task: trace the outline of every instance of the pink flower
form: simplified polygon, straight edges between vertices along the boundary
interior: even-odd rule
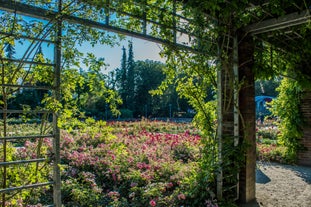
[[[133,183],[133,181],[130,185],[130,187],[135,187],[139,184],[136,183]]]
[[[171,182],[170,181],[167,185],[167,188],[170,188],[174,186],[175,185]]]
[[[182,193],[178,195],[178,200],[185,200],[186,198],[186,196]]]
[[[114,191],[110,191],[108,194],[108,196],[114,200],[119,200],[117,199],[121,196],[120,195],[118,192]]]
[[[150,200],[149,204],[153,207],[157,206],[156,205],[156,204],[155,200],[151,199],[153,200]]]

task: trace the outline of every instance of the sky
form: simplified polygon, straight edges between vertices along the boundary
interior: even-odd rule
[[[100,58],[104,58],[106,64],[108,64],[107,70],[103,70],[103,73],[107,73],[110,71],[120,67],[121,60],[122,56],[122,47],[124,46],[128,53],[128,42],[130,39],[133,43],[133,47],[134,59],[136,61],[141,60],[143,61],[148,59],[151,60],[165,62],[165,59],[161,58],[159,54],[161,50],[161,44],[155,43],[149,41],[127,36],[127,38],[118,45],[111,47],[107,45],[97,45],[94,47],[87,43],[84,43],[81,47],[77,46],[78,49],[85,54],[88,53],[93,53],[96,57]],[[30,43],[28,40],[22,39],[23,44],[16,42],[15,48],[16,52],[15,57],[18,58],[22,58]],[[53,44],[49,45],[46,43],[42,43],[42,51],[45,57],[53,61],[54,48]],[[47,22],[46,20],[42,20],[36,19],[31,17],[23,16],[24,20],[29,22],[33,21],[37,21],[46,24]],[[29,57],[33,57],[36,52],[34,49]],[[81,69],[87,69],[86,66],[81,63]],[[108,32],[107,34],[111,33],[113,35],[116,33]],[[4,13],[0,11],[0,16]]]
[[[127,54],[128,52],[128,42],[130,39],[133,43],[133,47],[134,59],[135,61],[140,60],[144,60],[148,59],[151,60],[164,62],[165,60],[164,59],[160,57],[159,53],[161,50],[161,45],[159,44],[148,41],[130,37],[127,37],[126,39],[121,42],[119,46],[114,46],[112,49],[110,46],[104,45],[96,45],[93,49],[92,46],[87,43],[83,45],[81,49],[82,49],[84,53],[91,52],[95,54],[95,56],[104,58],[106,63],[109,64],[107,72],[108,71],[110,71],[116,68],[119,68],[121,63],[122,53],[122,49],[123,45],[126,49]]]
[[[84,43],[81,47],[77,46],[79,50],[85,54],[89,53],[93,53],[96,57],[105,59],[105,63],[108,64],[107,69],[102,71],[104,73],[108,73],[108,72],[120,67],[122,55],[122,49],[123,45],[126,49],[127,54],[128,52],[128,41],[133,41],[133,45],[134,61],[142,60],[143,61],[147,59],[157,61],[165,62],[165,60],[160,57],[159,53],[161,50],[161,44],[155,43],[148,41],[130,37],[128,37],[118,45],[111,47],[107,45],[95,45],[93,48],[88,42]],[[15,47],[16,52],[15,57],[18,58],[22,58],[26,50],[29,46],[31,42],[27,41],[23,41],[23,44],[17,43]],[[45,57],[51,60],[53,59],[54,49],[53,45],[49,45],[46,43],[42,43],[42,50]],[[81,63],[81,68],[86,69],[86,66]],[[35,50],[34,50],[32,54],[35,54]],[[34,55],[30,55],[31,58]]]
[[[127,36],[120,44],[113,47],[106,45],[96,45],[93,47],[88,43],[84,43],[81,47],[77,46],[78,49],[85,54],[92,52],[96,57],[105,59],[105,63],[109,65],[106,70],[103,71],[103,73],[107,73],[110,71],[120,67],[121,60],[122,56],[122,47],[124,46],[128,53],[128,42],[130,39],[133,43],[133,47],[134,59],[135,61],[139,60],[143,61],[147,59],[157,61],[165,62],[165,60],[160,57],[159,53],[161,50],[161,44],[155,43],[149,41]],[[25,52],[30,45],[30,41],[25,39],[21,39],[22,43],[23,44],[16,42],[15,48],[16,52],[15,57],[18,58],[22,58]],[[53,44],[47,45],[49,44],[42,42],[42,51],[45,57],[53,61],[54,48]],[[23,16],[24,20],[29,21],[38,21],[45,24],[48,22],[45,20],[40,20],[29,17]],[[31,58],[37,52],[34,49],[29,57]],[[86,66],[81,63],[81,68],[86,69]],[[116,33],[108,32],[108,34],[114,35]],[[0,15],[3,14],[0,10]]]

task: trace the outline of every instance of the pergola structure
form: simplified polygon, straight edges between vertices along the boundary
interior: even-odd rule
[[[309,23],[311,19],[310,10],[310,5],[307,5],[302,1],[283,8],[283,12],[278,15],[269,11],[269,2],[262,2],[258,4],[250,0],[245,12],[249,14],[251,19],[249,25],[238,28],[232,28],[229,46],[225,51],[230,58],[229,64],[223,64],[218,73],[218,126],[217,133],[219,152],[219,162],[221,162],[223,144],[230,139],[232,149],[236,148],[240,143],[247,143],[244,166],[240,170],[238,177],[238,183],[233,183],[234,193],[237,199],[246,203],[255,199],[255,179],[256,157],[255,122],[254,81],[254,73],[253,69],[254,61],[255,41],[267,42],[286,52],[295,53],[305,52],[301,55],[306,57],[304,62],[297,69],[309,77],[311,76],[310,63],[310,46],[300,44],[301,41],[310,42],[311,35],[306,35],[301,26]],[[95,1],[71,1],[76,5],[81,4],[102,9],[106,15],[104,19],[83,18],[83,14],[78,11],[68,11],[63,8],[65,4],[67,9],[71,6],[61,0],[52,1],[53,6],[43,5],[39,6],[29,1],[5,0],[0,0],[0,10],[11,13],[46,20],[53,25],[54,30],[53,37],[49,39],[43,36],[32,37],[12,32],[0,31],[0,35],[5,37],[22,38],[34,41],[44,41],[54,45],[54,63],[42,63],[31,60],[21,60],[2,58],[2,61],[17,62],[22,64],[47,65],[54,68],[54,85],[39,88],[52,91],[56,100],[60,99],[61,44],[62,36],[62,22],[74,24],[87,25],[96,29],[109,31],[131,36],[163,44],[180,49],[202,53],[207,52],[197,47],[199,43],[206,41],[216,45],[219,40],[205,39],[187,29],[191,21],[188,17],[180,15],[175,4],[179,1],[171,1],[170,9],[166,9],[146,3],[149,1],[133,1],[135,7],[141,10],[140,16],[127,10],[114,9],[114,5],[124,1],[102,1],[100,5]],[[11,137],[5,134],[0,139],[4,146],[13,139],[28,139],[50,137],[53,141],[53,156],[51,161],[53,165],[53,181],[46,183],[36,183],[25,186],[13,187],[4,185],[0,187],[0,192],[2,196],[2,206],[5,206],[5,193],[30,188],[40,187],[46,185],[53,185],[53,192],[54,206],[61,206],[60,173],[59,165],[60,161],[60,134],[57,124],[58,113],[54,112],[53,124],[54,128],[52,134],[47,134],[17,137]],[[122,27],[113,23],[116,14],[127,16],[129,21],[134,19],[138,20],[140,29]],[[225,177],[230,176],[230,172],[226,171],[226,167],[221,167],[217,179],[217,196],[221,199],[224,195],[223,185],[226,181]],[[147,11],[155,10],[170,17],[171,24],[163,24],[150,18]],[[11,165],[35,162],[45,162],[45,159],[38,159],[19,161],[7,161],[4,154],[4,160],[0,164],[4,171]],[[38,88],[37,86],[27,85],[16,85],[2,82],[1,88]],[[150,27],[157,27],[168,31],[168,35],[160,36],[149,31]],[[5,108],[1,112],[3,117],[10,113],[23,113]],[[252,12],[256,8],[261,8],[264,14],[258,15]],[[218,16],[213,16],[206,11],[205,15],[210,16],[213,21],[217,21]],[[197,6],[190,1],[182,1],[186,5]],[[224,8],[232,3],[224,1]],[[228,93],[232,95],[232,100],[227,98]],[[184,39],[189,39],[185,44]],[[7,178],[3,178],[5,184]]]

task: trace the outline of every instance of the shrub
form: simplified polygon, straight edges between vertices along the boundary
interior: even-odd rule
[[[92,129],[92,133],[86,130],[80,133],[70,134],[66,132],[62,132],[62,156],[64,161],[63,184],[63,199],[64,205],[91,206],[133,206],[137,207],[154,206],[196,206],[205,202],[211,195],[210,193],[204,194],[204,198],[197,198],[208,185],[208,180],[198,180],[197,174],[199,171],[201,137],[194,131],[189,131],[187,126],[183,132],[181,125],[159,122],[151,122],[144,120],[141,122],[129,122],[125,123],[115,122],[108,123],[115,135],[108,133],[103,137],[109,137],[96,142],[98,137],[102,137],[93,123],[93,128],[87,127],[89,130]],[[179,132],[174,134],[168,133],[160,133],[156,128],[161,128],[165,126],[166,131]],[[200,183],[201,188],[199,189],[194,183]],[[95,135],[93,138],[91,134]]]

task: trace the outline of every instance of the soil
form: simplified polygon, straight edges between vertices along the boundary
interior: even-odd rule
[[[257,164],[256,177],[256,201],[250,204],[242,206],[249,207],[311,207],[311,167],[296,166],[265,162],[260,162]]]

